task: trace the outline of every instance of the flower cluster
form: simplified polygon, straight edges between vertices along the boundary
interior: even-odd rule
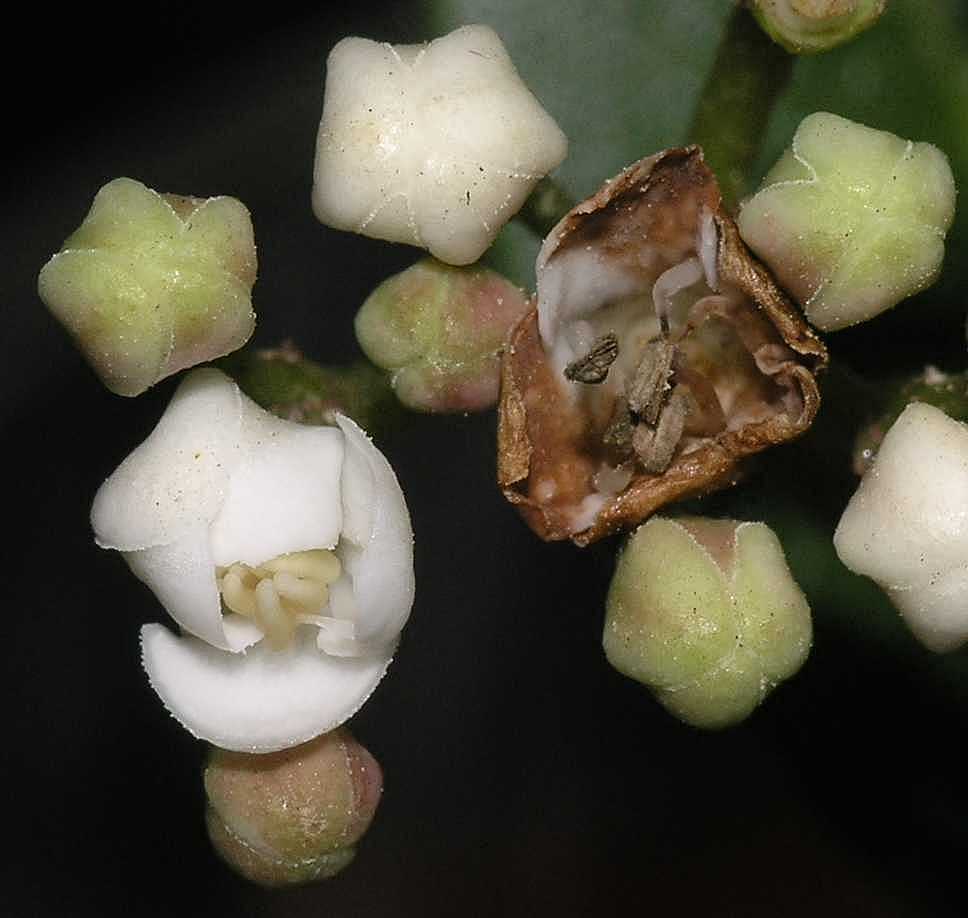
[[[178,625],[147,624],[141,631],[142,665],[164,705],[191,734],[212,744],[205,774],[208,834],[223,859],[252,881],[272,887],[329,877],[350,862],[380,800],[382,769],[342,726],[368,699],[388,670],[414,602],[413,532],[401,486],[387,459],[351,414],[382,420],[384,396],[421,412],[498,409],[497,476],[501,491],[539,538],[583,545],[627,533],[606,599],[602,645],[611,666],[648,687],[667,710],[690,725],[714,730],[740,722],[805,663],[812,641],[811,612],[773,531],[762,522],[654,515],[668,505],[738,484],[754,456],[805,434],[819,411],[828,350],[818,334],[868,320],[936,280],[956,198],[951,170],[942,151],[824,113],[811,114],[734,221],[700,146],[667,149],[633,163],[576,206],[562,208],[537,257],[533,298],[477,261],[567,150],[566,137],[519,77],[498,36],[487,26],[466,26],[426,44],[398,46],[350,37],[331,50],[314,166],[312,207],[322,223],[431,253],[375,289],[356,313],[355,332],[369,362],[342,373],[308,364],[294,345],[235,360],[263,397],[254,401],[220,368],[187,372],[156,427],[99,488],[90,514],[97,545],[117,551]],[[128,178],[101,188],[86,219],[39,274],[39,293],[113,392],[135,396],[161,379],[241,348],[254,329],[255,244],[249,212],[235,199],[161,195]],[[879,582],[926,647],[943,652],[968,641],[968,427],[928,404],[911,404],[887,431],[833,538],[844,565]],[[800,53],[828,48],[872,24],[885,9],[882,0],[755,0],[754,13],[775,40]],[[259,371],[290,368],[284,387]]]

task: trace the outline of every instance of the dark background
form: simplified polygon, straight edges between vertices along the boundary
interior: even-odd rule
[[[346,33],[410,42],[429,37],[416,4],[367,2],[343,12],[307,14],[279,3],[257,14],[243,7],[157,5],[124,15],[105,9],[29,10],[17,42],[27,56],[4,60],[7,170],[0,216],[4,283],[0,410],[7,498],[6,636],[2,674],[8,719],[0,741],[6,854],[0,862],[0,915],[233,915],[417,916],[658,914],[943,916],[964,914],[962,876],[968,830],[963,758],[965,688],[891,622],[893,643],[870,639],[843,619],[864,616],[864,608],[830,609],[837,593],[814,595],[815,648],[803,671],[742,726],[717,735],[698,732],[671,719],[641,687],[610,670],[599,647],[603,604],[617,543],[587,549],[540,544],[494,488],[494,417],[417,418],[382,444],[406,491],[416,534],[418,600],[391,673],[351,727],[386,771],[385,798],[355,862],[341,877],[312,889],[267,893],[235,877],[211,853],[202,824],[201,746],[166,715],[139,668],[136,632],[163,612],[116,555],[95,548],[86,518],[96,487],[153,426],[176,385],[168,380],[135,401],[103,390],[35,295],[36,272],[83,217],[98,187],[125,174],[163,191],[239,196],[253,213],[260,258],[257,344],[274,344],[289,335],[322,363],[354,358],[351,317],[375,283],[414,260],[415,251],[331,231],[315,221],[308,203],[326,52]],[[863,353],[849,333],[841,349],[863,363]],[[813,507],[829,531],[837,519]],[[766,479],[785,473],[783,457]]]

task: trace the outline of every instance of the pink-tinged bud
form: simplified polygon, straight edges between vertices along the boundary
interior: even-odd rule
[[[239,753],[212,747],[203,779],[209,804],[206,816],[209,837],[217,852],[230,867],[252,882],[269,887],[304,884],[332,877],[352,861],[356,844],[370,825],[382,792],[382,771],[373,756],[346,731],[341,728],[300,746],[268,754]]]
[[[372,361],[390,372],[392,385],[399,399],[411,409],[430,412],[463,412],[483,410],[495,406],[498,395],[501,353],[508,330],[524,315],[530,303],[526,294],[496,272],[481,267],[457,268],[426,258],[381,284],[367,299],[356,316],[356,334],[362,348]]]
[[[129,178],[118,178],[100,189],[85,220],[41,270],[38,281],[38,294],[56,318],[66,327],[103,383],[114,393],[133,397],[175,372],[233,352],[247,341],[255,326],[250,294],[256,278],[257,262],[251,218],[242,203],[231,197],[198,198],[160,194]]]

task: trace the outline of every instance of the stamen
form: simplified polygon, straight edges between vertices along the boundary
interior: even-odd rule
[[[677,349],[664,338],[656,338],[647,343],[640,362],[627,388],[628,407],[651,425],[656,424],[666,393],[670,388],[670,378]]]
[[[313,580],[303,579],[285,571],[275,573],[272,580],[280,596],[298,606],[303,607],[300,612],[312,612],[324,607],[328,600],[329,591],[325,584]]]
[[[637,425],[633,434],[633,448],[646,471],[656,474],[662,474],[670,465],[676,449],[682,437],[689,408],[689,398],[684,387],[676,386],[662,410],[656,428],[644,423]]]
[[[632,445],[633,423],[628,402],[624,397],[619,396],[616,399],[610,419],[602,437],[602,441],[605,446],[615,449],[622,457],[632,453]]]
[[[617,336],[610,332],[598,338],[586,355],[568,364],[564,370],[564,375],[568,380],[589,384],[600,384],[607,378],[609,369],[618,356],[619,348]]]
[[[263,578],[255,588],[256,610],[256,621],[265,634],[267,640],[273,649],[284,649],[292,639],[296,624],[283,608],[273,581]]]
[[[339,559],[333,552],[325,550],[310,550],[281,556],[266,562],[262,566],[271,573],[284,572],[290,573],[298,577],[318,580],[329,583],[338,578],[341,572],[341,565]]]
[[[681,290],[693,285],[705,276],[703,265],[699,258],[691,257],[663,272],[655,282],[652,293],[655,311],[663,336],[669,336],[669,316],[674,296]]]
[[[243,581],[235,571],[236,565],[222,578],[220,586],[224,604],[232,611],[250,618],[254,618],[256,614],[256,604],[254,595],[252,590],[245,587]]]
[[[323,548],[281,555],[255,567],[238,562],[225,567],[216,567],[216,579],[226,611],[234,612],[254,620],[264,633],[273,649],[281,649],[289,644],[298,624],[313,624],[318,628],[329,627],[329,616],[319,615],[330,607],[330,586],[338,582],[342,568],[340,561],[332,551]]]

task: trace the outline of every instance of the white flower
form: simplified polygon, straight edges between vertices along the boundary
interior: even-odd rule
[[[929,649],[939,652],[951,650],[968,640],[968,428],[932,406],[920,402],[908,405],[887,433],[870,468],[846,508],[833,539],[838,554],[847,568],[876,580],[899,610],[916,637]]]
[[[143,661],[152,685],[174,716],[193,734],[225,749],[267,752],[297,744],[335,728],[359,709],[384,675],[413,602],[412,530],[401,490],[389,463],[353,421],[337,415],[335,427],[302,426],[271,416],[242,394],[232,380],[214,369],[189,373],[153,432],[103,484],[93,502],[92,523],[99,546],[120,550],[135,574],[148,585],[186,634],[178,637],[159,624],[142,628]]]
[[[424,247],[442,261],[459,265],[473,263],[487,249],[505,222],[520,208],[537,182],[565,159],[568,140],[522,82],[499,37],[487,25],[464,26],[427,44],[394,46],[361,38],[347,38],[338,43],[329,55],[323,113],[317,141],[312,208],[322,223],[374,237]]]

